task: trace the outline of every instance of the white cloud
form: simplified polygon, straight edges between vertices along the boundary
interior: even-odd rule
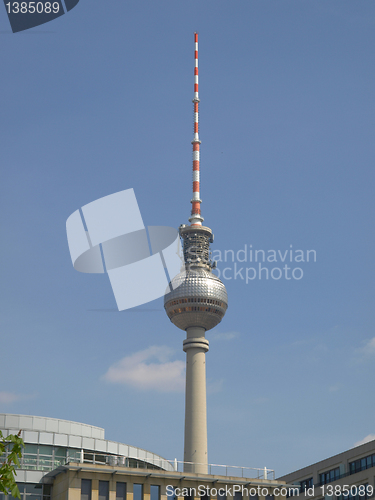
[[[233,331],[229,331],[231,332],[221,332],[223,333],[217,332],[213,332],[208,334],[208,337],[214,340],[231,340],[239,336],[240,335],[239,332]]]
[[[2,391],[0,393],[0,403],[7,404],[12,403],[18,400],[19,400],[19,396],[13,393]]]
[[[375,440],[375,434],[370,434],[365,437],[365,438],[360,441],[356,442],[354,445],[354,447],[359,446],[368,442]]]
[[[374,356],[375,356],[375,337],[373,337],[373,338],[367,341],[366,342],[363,347],[356,349],[356,352],[363,358],[368,358]]]
[[[333,386],[329,386],[328,389],[329,392],[336,392],[340,390],[340,386],[338,385],[331,385]]]
[[[0,404],[10,404],[19,401],[31,399],[35,397],[36,396],[35,394],[31,395],[27,395],[17,394],[9,392],[4,391],[0,391]]]
[[[375,337],[374,337],[368,341],[363,348],[363,352],[369,355],[374,355],[375,353]]]
[[[162,392],[183,392],[185,385],[185,362],[180,360],[170,361],[170,358],[173,352],[169,347],[163,346],[152,346],[144,350],[132,354],[123,358],[112,365],[104,376],[104,379],[113,383],[118,383],[131,386],[139,389],[150,390],[156,390]]]

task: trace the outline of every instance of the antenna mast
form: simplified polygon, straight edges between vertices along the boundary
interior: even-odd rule
[[[194,107],[194,138],[192,142],[193,148],[193,197],[191,201],[192,205],[191,216],[189,219],[191,226],[202,226],[203,219],[200,208],[201,201],[200,196],[200,164],[199,166],[200,158],[200,144],[198,128],[199,124],[199,106],[198,75],[198,33],[194,33],[195,41],[195,57],[194,80],[194,97],[193,101]]]

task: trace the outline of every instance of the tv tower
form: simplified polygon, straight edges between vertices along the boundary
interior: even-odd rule
[[[193,149],[193,192],[191,216],[189,219],[190,225],[180,225],[179,234],[183,241],[184,264],[180,273],[170,282],[170,290],[165,294],[164,305],[167,315],[175,326],[186,331],[187,336],[183,343],[183,349],[186,353],[185,433],[184,446],[184,472],[207,473],[207,434],[205,354],[209,349],[209,343],[205,336],[205,332],[215,327],[224,317],[228,303],[226,288],[219,278],[211,272],[215,264],[211,262],[209,245],[214,239],[211,229],[202,225],[200,190],[200,143],[198,128],[199,117],[198,70],[198,34],[195,32],[195,59],[194,82],[194,137],[192,141]]]

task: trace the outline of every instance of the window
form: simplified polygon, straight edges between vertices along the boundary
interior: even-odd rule
[[[340,469],[338,468],[336,468],[329,471],[322,473],[319,475],[320,479],[320,483],[321,485],[329,483],[334,481],[340,478]]]
[[[38,469],[41,470],[51,470],[52,468],[52,459],[53,447],[51,446],[43,445],[39,445],[39,456]]]
[[[18,488],[20,493],[21,499],[22,500],[25,498],[24,495],[25,487],[25,483],[17,483]],[[11,495],[9,495],[7,496],[8,500],[10,500],[16,497],[12,497]],[[4,495],[3,499],[6,498]]]
[[[235,492],[234,499],[235,500],[242,500],[242,496],[241,492]]]
[[[177,497],[175,493],[175,487],[173,487],[171,492],[171,488],[167,488],[166,493],[167,491],[167,499],[170,500],[176,500],[177,498]],[[134,498],[133,500],[135,500]]]
[[[122,482],[117,482],[116,485],[116,500],[126,500],[126,483]]]
[[[99,481],[99,495],[98,500],[109,500],[109,482],[107,481]]]
[[[361,471],[375,466],[375,455],[370,455],[368,456],[349,463],[349,473],[352,474],[356,473]]]
[[[25,487],[26,499],[29,500],[42,500],[42,484],[34,484],[26,483]]]
[[[67,449],[62,447],[55,447],[54,450],[54,467],[57,467],[66,463]]]
[[[143,485],[141,484],[133,484],[133,500],[143,500]]]
[[[52,486],[51,484],[43,484],[43,500],[50,500],[51,496],[51,492]]]
[[[219,488],[217,494],[217,500],[226,500],[226,497],[225,488]]]
[[[81,482],[81,500],[91,500],[91,480],[86,479],[82,479]]]
[[[160,500],[160,486],[158,485],[151,485],[150,488],[150,500]]]
[[[313,479],[311,476],[311,478],[304,480],[300,482],[300,491],[303,492],[307,490],[308,489],[313,487]]]
[[[336,495],[336,500],[366,500],[371,497],[370,496],[368,489],[367,490],[368,483],[366,483],[362,485],[350,485],[349,488],[349,494],[347,495],[341,494],[343,495],[337,496]]]
[[[23,458],[23,468],[26,469],[36,469],[37,467],[37,462],[38,446],[33,444],[26,444],[24,449]]]

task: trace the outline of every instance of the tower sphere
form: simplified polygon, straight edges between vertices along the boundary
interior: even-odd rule
[[[173,324],[179,328],[185,330],[190,327],[203,327],[206,331],[215,327],[223,318],[228,305],[228,300],[226,288],[219,278],[213,274],[210,270],[198,267],[194,267],[182,272],[173,278],[171,282],[173,290],[165,294],[164,301],[164,306],[168,316]]]

